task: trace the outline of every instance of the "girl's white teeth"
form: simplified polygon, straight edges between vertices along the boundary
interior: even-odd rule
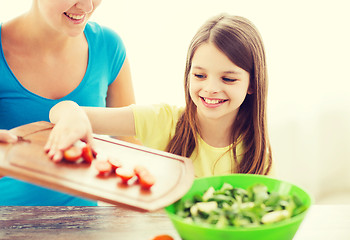
[[[70,13],[65,13],[65,15],[66,15],[72,19],[76,20],[80,20],[80,19],[84,18],[85,15],[74,15]]]
[[[203,98],[206,103],[211,104],[217,104],[225,101],[223,100],[215,99],[211,99]]]

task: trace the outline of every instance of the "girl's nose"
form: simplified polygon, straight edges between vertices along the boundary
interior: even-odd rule
[[[215,93],[219,92],[220,90],[220,81],[218,79],[211,77],[210,79],[209,76],[205,82],[204,80],[204,85],[203,89],[207,92],[212,94]]]
[[[76,3],[76,7],[82,10],[86,13],[89,13],[93,11],[94,7],[93,0],[80,0]]]

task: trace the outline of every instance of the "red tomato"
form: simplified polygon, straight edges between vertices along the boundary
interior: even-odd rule
[[[150,189],[155,183],[155,178],[145,167],[141,166],[136,166],[134,169],[135,175],[138,177],[139,181],[140,184],[142,188],[146,189]]]
[[[95,168],[98,170],[99,174],[104,175],[106,175],[112,172],[112,166],[109,162],[105,161],[95,161]]]
[[[135,174],[138,178],[143,175],[148,174],[149,172],[145,167],[138,165],[139,166],[135,166],[134,170]]]
[[[149,173],[150,174],[141,175],[143,176],[139,177],[139,182],[142,188],[146,189],[150,189],[155,183],[155,177]]]
[[[127,183],[131,178],[135,176],[134,171],[133,171],[130,169],[125,168],[121,167],[120,167],[115,170],[117,176],[119,176],[121,178],[122,182]]]
[[[108,160],[108,162],[112,165],[113,169],[116,169],[122,166],[122,164],[114,157],[109,157]]]
[[[92,149],[87,143],[82,149],[82,156],[85,162],[90,163],[94,160],[93,151],[92,153]]]
[[[71,147],[67,149],[63,152],[63,156],[65,160],[73,162],[75,162],[81,158],[82,156],[82,149],[76,146],[71,146]]]
[[[173,238],[171,236],[167,235],[159,235],[155,237],[151,240],[173,240]]]

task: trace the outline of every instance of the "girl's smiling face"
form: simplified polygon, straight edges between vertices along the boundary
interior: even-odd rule
[[[70,36],[76,36],[82,33],[84,29],[87,22],[91,15],[101,2],[103,0],[36,0],[36,5],[38,12],[41,16],[42,21],[49,25],[53,29],[59,32],[63,32]]]
[[[200,121],[202,119],[225,120],[233,122],[236,117],[240,107],[244,100],[247,94],[251,94],[249,88],[250,76],[248,72],[237,66],[221,51],[212,43],[208,42],[199,46],[193,55],[191,67],[189,75],[189,88],[191,99],[197,107],[197,115]]]

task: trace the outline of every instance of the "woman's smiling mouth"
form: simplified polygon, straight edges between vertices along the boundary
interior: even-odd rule
[[[71,20],[76,21],[83,20],[85,16],[85,14],[75,14],[64,12],[64,15],[71,19]]]

